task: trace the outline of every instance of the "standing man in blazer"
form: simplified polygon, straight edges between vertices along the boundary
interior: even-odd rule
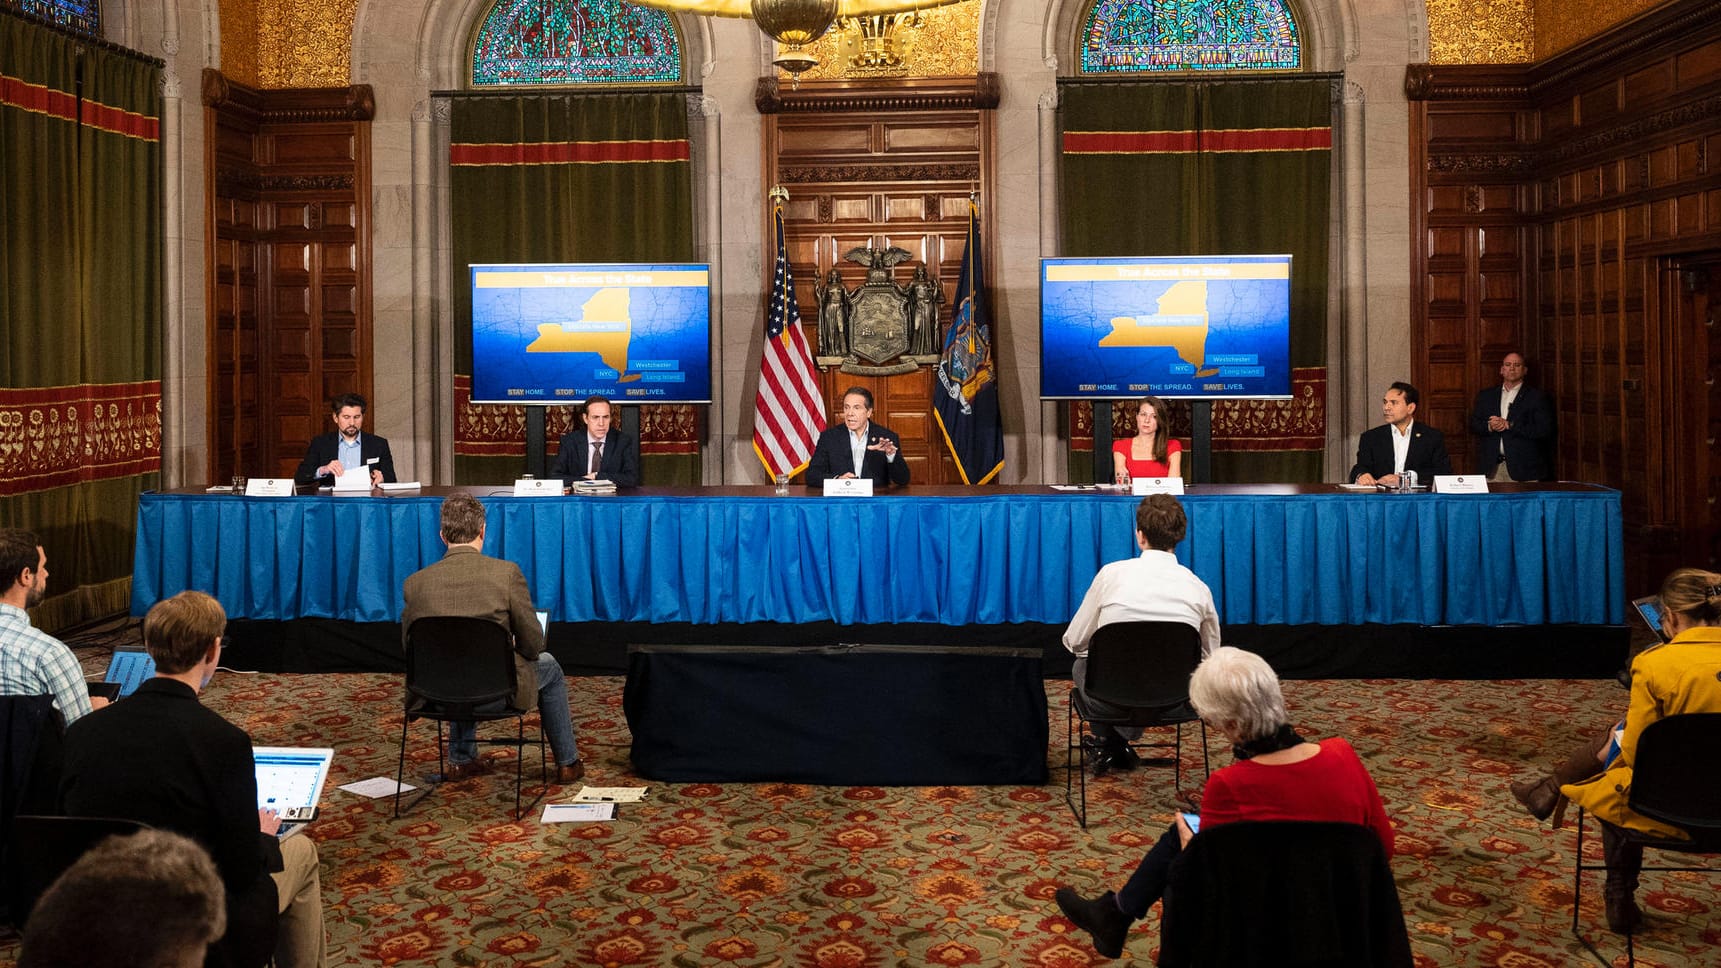
[[[1392,487],[1398,486],[1402,472],[1411,471],[1419,483],[1429,483],[1433,476],[1451,474],[1451,467],[1442,432],[1414,421],[1419,391],[1407,382],[1394,382],[1383,396],[1382,413],[1386,424],[1360,434],[1356,463],[1349,476],[1352,482],[1365,485],[1376,484]]]
[[[608,397],[593,395],[587,398],[581,410],[581,426],[561,437],[556,461],[551,474],[562,478],[565,484],[570,485],[577,479],[608,479],[619,487],[637,487],[640,483],[639,444],[636,438],[612,426],[612,407]]]
[[[350,468],[361,464],[369,466],[372,486],[397,481],[388,440],[376,434],[361,434],[366,410],[366,401],[360,394],[346,393],[331,399],[332,418],[337,430],[313,438],[295,476],[298,484],[314,483],[332,485],[337,477]]]
[[[1550,399],[1540,390],[1526,384],[1527,366],[1521,353],[1506,353],[1500,368],[1502,385],[1483,389],[1478,393],[1469,419],[1470,429],[1476,441],[1475,472],[1496,481],[1539,481],[1549,476],[1543,448],[1552,431],[1553,421]]]
[[[900,457],[900,437],[888,428],[871,422],[874,405],[872,394],[865,387],[855,386],[844,392],[842,424],[825,429],[818,439],[806,473],[807,486],[820,486],[826,479],[871,478],[876,487],[909,484],[910,472],[905,460]]]
[[[564,784],[578,781],[584,774],[572,725],[564,671],[554,655],[545,650],[544,630],[539,624],[525,579],[516,563],[484,555],[485,509],[475,497],[465,493],[447,496],[440,510],[440,535],[448,550],[442,559],[408,576],[404,584],[401,623],[404,646],[410,649],[412,623],[422,617],[451,616],[478,618],[494,622],[509,632],[513,640],[516,684],[513,709],[539,709],[542,725],[557,764],[554,782]],[[456,722],[450,723],[450,764],[444,775],[449,780],[466,779],[488,769],[477,757],[475,722]]]

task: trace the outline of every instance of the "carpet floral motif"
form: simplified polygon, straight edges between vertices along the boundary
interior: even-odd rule
[[[852,968],[973,965],[1075,968],[1106,963],[1051,900],[1060,883],[1091,895],[1119,885],[1171,817],[1172,771],[1155,767],[1089,781],[1089,830],[1078,828],[1063,801],[1061,765],[1068,683],[1050,682],[1053,782],[1045,787],[815,787],[789,783],[653,784],[631,774],[619,678],[571,679],[570,694],[590,784],[651,786],[646,803],[622,806],[610,823],[544,825],[540,808],[514,823],[511,759],[490,774],[446,785],[398,821],[389,800],[366,800],[334,786],[394,771],[400,732],[398,682],[387,675],[245,676],[222,673],[206,693],[207,702],[266,745],[330,745],[338,751],[321,818],[308,829],[320,849],[332,965],[475,966],[698,966]],[[1418,966],[1578,966],[1586,957],[1569,936],[1574,829],[1551,831],[1516,810],[1505,784],[1562,755],[1586,732],[1617,719],[1627,696],[1611,681],[1323,681],[1286,683],[1293,718],[1305,734],[1347,736],[1372,770],[1398,832],[1397,878]],[[1639,965],[1667,967],[1721,964],[1721,875],[1651,874],[1638,895],[1648,919],[1637,945]],[[1604,931],[1598,878],[1585,886],[1583,921],[1623,965],[1623,940]],[[1158,945],[1156,910],[1132,932],[1121,964],[1151,965]],[[436,752],[429,725],[417,724],[408,741],[409,774],[435,770]],[[1183,765],[1186,782],[1201,775],[1199,750]],[[576,789],[551,787],[545,802],[566,800]],[[0,943],[0,965],[16,957],[14,940]],[[1213,747],[1214,766],[1230,763],[1229,752]]]

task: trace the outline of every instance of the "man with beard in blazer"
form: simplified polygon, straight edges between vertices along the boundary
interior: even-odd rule
[[[841,423],[825,430],[820,434],[804,478],[808,486],[821,486],[826,479],[871,478],[876,488],[909,484],[910,471],[900,452],[899,436],[886,427],[870,422],[874,407],[872,394],[865,387],[855,386],[844,392]]]
[[[1434,476],[1452,474],[1442,432],[1413,420],[1419,396],[1416,387],[1404,382],[1394,382],[1384,395],[1382,413],[1386,423],[1360,435],[1356,463],[1350,474],[1351,481],[1358,484],[1396,487],[1404,471],[1412,472],[1418,484],[1428,484]]]
[[[1483,389],[1477,395],[1469,421],[1476,444],[1475,472],[1496,481],[1539,481],[1549,476],[1543,448],[1553,428],[1552,408],[1546,394],[1524,382],[1528,367],[1521,353],[1509,352],[1503,359],[1500,369],[1503,385]]]
[[[374,434],[361,434],[366,410],[366,401],[360,394],[346,393],[331,399],[332,418],[337,430],[313,438],[295,476],[295,481],[300,484],[314,483],[332,485],[343,472],[361,464],[369,466],[371,484],[393,483],[397,480],[387,439]]]
[[[581,425],[561,438],[556,461],[550,474],[563,478],[564,485],[570,485],[577,479],[598,479],[609,480],[619,487],[637,487],[640,483],[639,443],[635,437],[612,427],[612,408],[608,397],[593,395],[586,399],[581,412]]]

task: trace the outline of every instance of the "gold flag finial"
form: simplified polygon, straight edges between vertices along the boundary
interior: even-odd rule
[[[768,198],[777,204],[781,204],[785,202],[789,199],[789,193],[782,185],[776,185],[771,188],[768,193]]]

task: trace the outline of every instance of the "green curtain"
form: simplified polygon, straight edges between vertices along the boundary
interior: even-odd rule
[[[158,485],[160,464],[161,224],[160,68],[136,57],[82,44],[75,37],[0,15],[0,71],[7,79],[0,106],[0,455],[0,526],[25,527],[39,534],[51,559],[52,596],[35,611],[34,621],[47,630],[125,610],[128,596],[138,493]]]
[[[1325,352],[1331,147],[1331,78],[1303,78],[1088,84],[1072,81],[1062,86],[1060,190],[1063,256],[1286,253],[1292,254],[1291,356],[1294,400],[1263,405],[1215,404],[1213,470],[1217,481],[1319,481],[1324,443]],[[1092,472],[1091,452],[1070,451],[1070,479],[1084,479]]]
[[[476,262],[690,262],[694,251],[691,165],[683,149],[676,160],[646,160],[651,151],[628,151],[625,144],[688,142],[686,96],[678,92],[454,98],[451,119],[451,187],[455,307],[454,340],[456,387],[455,482],[492,483],[517,477],[522,465],[519,456],[489,456],[485,453],[514,449],[507,436],[513,421],[482,412],[507,408],[471,407],[459,392],[471,375],[471,301],[465,266]],[[642,472],[648,483],[698,483],[699,455],[644,455]],[[606,157],[603,161],[542,162],[544,156]]]

